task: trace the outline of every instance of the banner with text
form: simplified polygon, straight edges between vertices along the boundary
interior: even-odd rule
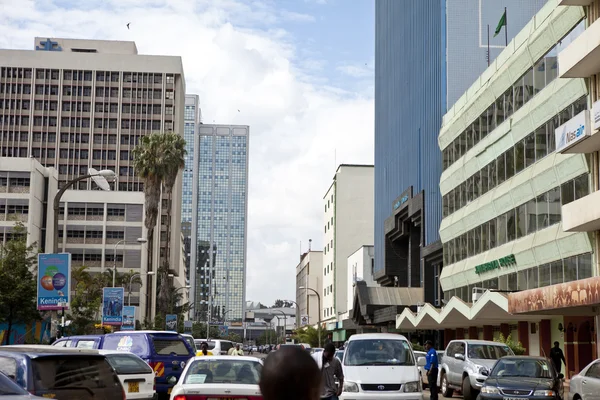
[[[135,313],[136,307],[134,306],[124,306],[123,309],[123,322],[121,328],[121,330],[135,330]]]
[[[61,253],[59,254],[38,254],[37,299],[37,310],[54,310],[69,309],[70,301],[71,261],[71,253]]]
[[[102,323],[105,325],[122,325],[123,321],[124,288],[105,287],[103,290],[103,302]]]

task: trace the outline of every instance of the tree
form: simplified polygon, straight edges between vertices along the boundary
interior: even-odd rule
[[[293,303],[289,301],[278,299],[274,302],[273,308],[291,308],[293,305]]]
[[[235,343],[242,343],[242,340],[239,334],[235,333],[229,332],[229,334],[222,339],[228,340]]]
[[[274,330],[270,329],[269,330],[265,330],[256,340],[256,344],[259,345],[274,344],[277,339],[277,334]]]
[[[515,355],[522,355],[526,354],[527,350],[527,349],[523,347],[522,343],[519,341],[515,341],[512,339],[512,335],[510,334],[505,338],[503,334],[501,332],[499,335],[494,341],[502,343],[507,345],[513,351]]]
[[[196,339],[206,339],[206,324],[204,323],[194,323],[192,326],[192,336]],[[216,338],[220,337],[220,333],[218,327],[216,326],[211,326],[210,329],[210,333],[209,337],[212,338]]]
[[[33,245],[27,246],[27,232],[23,224],[19,222],[14,227],[11,237],[4,245],[0,244],[0,280],[2,287],[0,291],[0,322],[7,322],[7,328],[5,336],[8,345],[14,324],[25,323],[40,319],[40,315],[37,309],[37,278],[32,272],[33,267],[36,263],[36,251]]]
[[[308,343],[312,347],[318,347],[319,343],[319,339],[318,330],[311,326],[305,326],[305,327],[298,329],[294,332],[293,339],[300,343]],[[323,329],[321,332],[321,344],[325,343],[327,338],[327,331]]]
[[[133,162],[137,173],[144,183],[145,204],[146,208],[144,223],[148,231],[148,265],[152,266],[152,248],[154,229],[157,223],[159,204],[163,187],[166,195],[170,196],[179,171],[184,166],[185,148],[185,139],[174,133],[158,133],[147,135],[142,137],[139,145],[133,149]],[[160,283],[158,297],[157,296],[159,313],[164,316],[167,312],[170,281],[168,278],[170,253],[170,229],[171,217],[170,205],[167,209],[167,221],[166,232],[167,236],[166,249],[164,260],[158,271],[158,278]]]

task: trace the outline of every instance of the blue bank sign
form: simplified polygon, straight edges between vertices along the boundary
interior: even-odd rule
[[[584,110],[562,125],[555,129],[556,151],[559,152],[563,152],[582,140],[591,135],[591,131],[590,114],[589,110]]]
[[[408,195],[405,195],[395,203],[393,209],[395,210],[397,209],[403,204],[407,201],[408,201],[409,197]]]
[[[123,325],[124,289],[124,288],[111,287],[103,288],[103,302],[102,323],[105,325]]]
[[[38,254],[37,293],[37,310],[54,310],[69,309],[70,299],[71,265],[71,253],[60,253],[58,254]]]

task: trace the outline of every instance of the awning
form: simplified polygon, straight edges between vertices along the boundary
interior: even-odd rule
[[[466,328],[470,326],[497,325],[504,323],[516,321],[538,321],[549,316],[515,315],[508,312],[508,296],[502,292],[487,291],[474,303],[466,303],[459,298],[455,296],[443,308],[436,308],[429,304],[423,305],[417,313],[406,309],[396,317],[396,328],[402,330],[438,330],[448,328]]]
[[[423,302],[423,288],[391,287],[368,287],[364,281],[357,281],[354,293],[354,303],[351,318],[359,325],[368,325],[376,323],[376,311],[381,310],[386,314],[384,309],[388,309],[394,306],[394,313],[390,313],[390,320],[392,324],[399,310],[409,307],[414,307]],[[386,322],[381,320],[379,323]]]

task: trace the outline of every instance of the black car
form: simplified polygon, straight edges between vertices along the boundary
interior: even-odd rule
[[[523,356],[507,356],[498,360],[490,372],[482,388],[478,398],[482,400],[508,400],[541,399],[539,398],[562,400],[564,392],[563,381],[564,376],[557,373],[551,361],[543,357]]]

